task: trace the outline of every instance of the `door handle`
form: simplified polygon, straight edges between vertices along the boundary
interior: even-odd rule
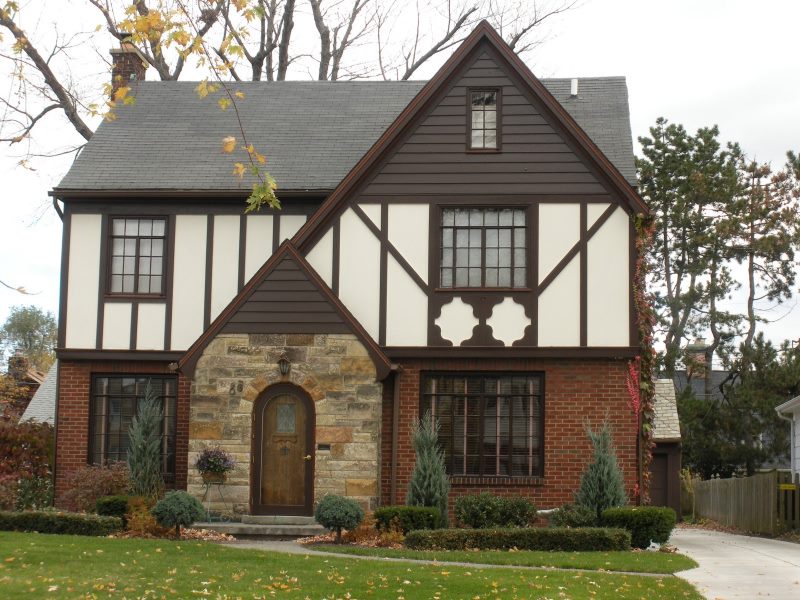
[[[304,462],[305,461],[310,461],[312,460],[312,456],[310,454],[303,457]]]

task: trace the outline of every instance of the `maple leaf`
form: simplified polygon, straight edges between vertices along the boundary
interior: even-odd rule
[[[222,151],[225,153],[232,153],[236,146],[236,138],[233,136],[229,136],[222,139]]]
[[[246,171],[246,169],[243,163],[235,163],[233,170],[233,173],[239,177],[241,179]]]

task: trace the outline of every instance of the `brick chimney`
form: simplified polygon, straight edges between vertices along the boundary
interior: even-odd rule
[[[698,338],[686,347],[685,352],[685,358],[687,374],[690,377],[705,377],[709,374],[713,367],[712,363],[713,357],[709,351],[710,347],[703,339]]]
[[[25,379],[28,370],[30,366],[28,358],[21,354],[17,353],[8,359],[8,375],[15,381],[19,382]]]
[[[144,81],[148,65],[138,50],[130,40],[127,38],[121,41],[120,48],[111,49],[112,63],[112,84],[111,97],[113,98],[116,91],[121,87],[128,84],[133,81]]]

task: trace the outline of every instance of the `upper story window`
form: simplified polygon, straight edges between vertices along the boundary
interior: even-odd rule
[[[139,294],[160,295],[164,294],[164,267],[166,218],[113,218],[110,258],[109,281],[109,292],[115,294]]]
[[[498,141],[498,90],[470,90],[470,150],[497,150],[499,146]]]
[[[444,453],[448,474],[458,476],[543,476],[543,381],[541,375],[504,373],[500,374],[450,374],[428,375],[423,378],[420,415],[430,411],[439,423],[439,442]]]
[[[486,208],[476,209],[459,208],[442,210],[441,239],[440,288],[490,287],[521,288],[526,286],[527,251],[526,246],[526,210],[519,208]]]

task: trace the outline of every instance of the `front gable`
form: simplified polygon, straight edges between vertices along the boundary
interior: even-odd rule
[[[441,348],[440,355],[484,356],[488,351],[514,349],[517,354],[566,356],[635,354],[637,344],[631,278],[635,261],[633,215],[648,210],[635,191],[555,98],[535,78],[488,25],[481,25],[403,112],[294,239],[311,264],[376,341],[392,356],[411,356]],[[469,93],[473,90],[496,90],[498,97],[498,151],[473,151],[469,147]],[[472,267],[474,258],[479,269],[458,268],[457,259]],[[457,248],[453,236],[471,240]]]

